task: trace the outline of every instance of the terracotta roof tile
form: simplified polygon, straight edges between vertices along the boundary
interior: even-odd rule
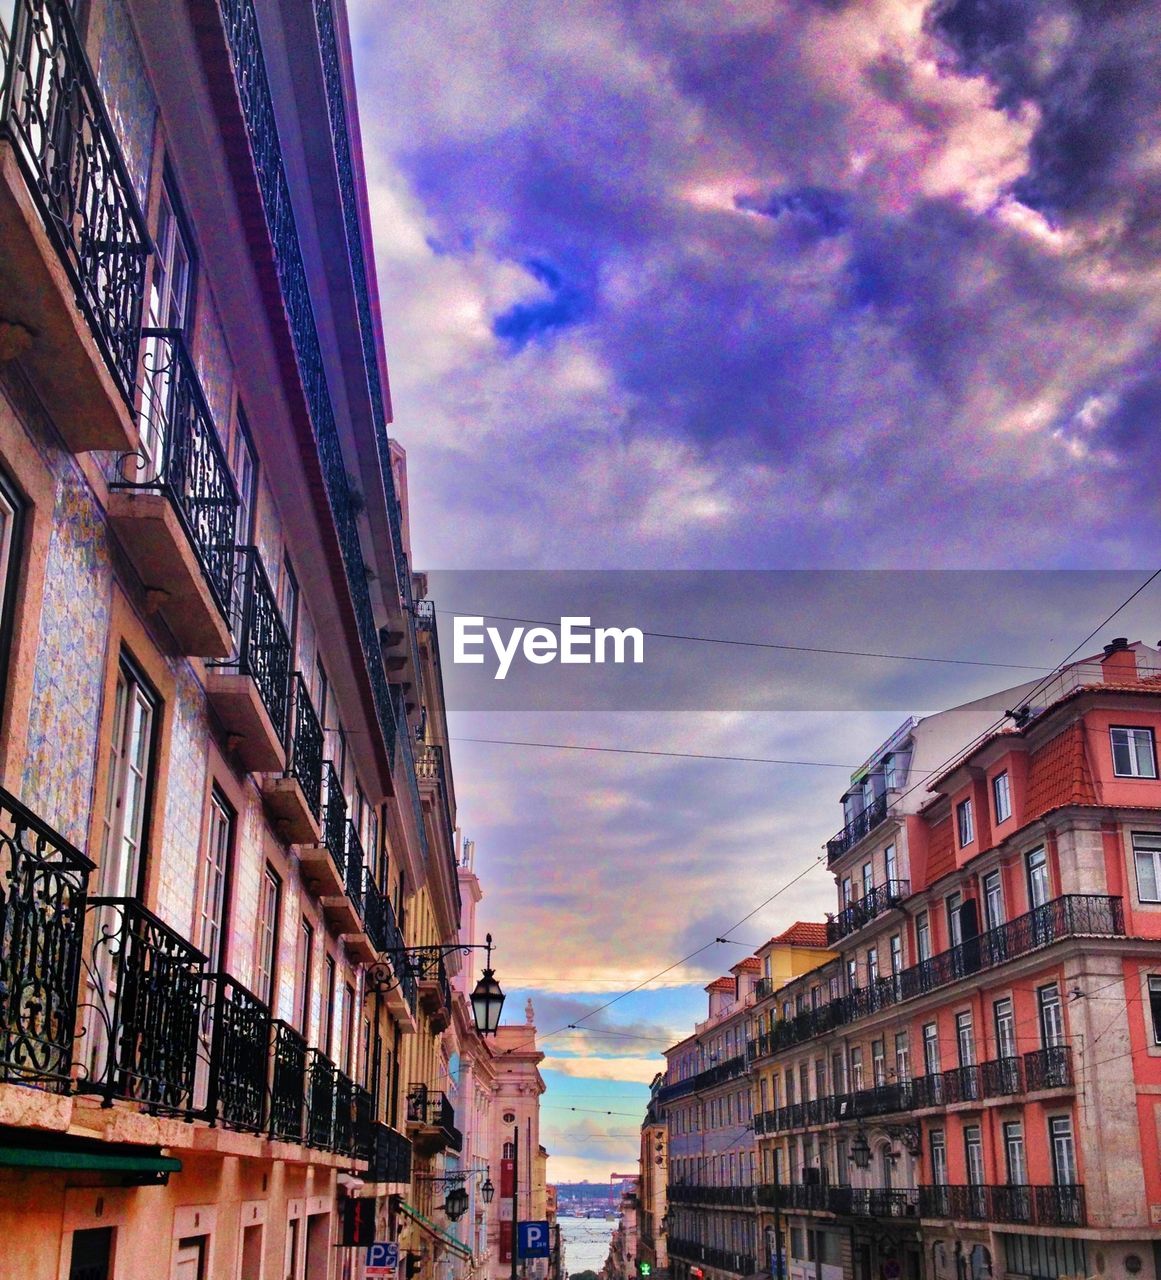
[[[734,967],[734,971],[741,970],[748,972],[761,972],[762,968],[761,962],[755,957],[751,956],[746,958]]]
[[[1053,808],[1072,803],[1095,803],[1096,797],[1095,788],[1084,750],[1084,726],[1076,722],[1030,756],[1027,792],[1027,813],[1037,815]]]
[[[735,989],[735,979],[731,977],[727,977],[723,976],[716,979],[706,987],[706,991],[726,991],[733,992]]]
[[[780,934],[770,940],[774,943],[783,943],[796,946],[828,948],[826,922],[814,922],[798,921]]]
[[[933,883],[944,875],[954,870],[955,864],[952,829],[950,816],[943,821],[931,827],[928,849],[926,883]]]

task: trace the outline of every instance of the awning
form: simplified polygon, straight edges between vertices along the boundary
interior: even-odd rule
[[[180,1172],[183,1166],[178,1158],[152,1154],[128,1154],[115,1151],[101,1152],[58,1148],[0,1147],[0,1167],[13,1167],[142,1174],[167,1174]]]
[[[463,1259],[471,1261],[472,1257],[471,1250],[459,1240],[433,1222],[424,1215],[404,1201],[401,1201],[399,1207],[402,1212],[435,1239]]]

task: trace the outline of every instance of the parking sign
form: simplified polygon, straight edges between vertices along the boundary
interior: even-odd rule
[[[518,1225],[518,1257],[522,1259],[529,1258],[550,1257],[549,1234],[549,1223],[545,1220],[521,1222]]]
[[[368,1247],[365,1274],[368,1280],[396,1280],[399,1257],[399,1247],[397,1241],[374,1242]]]

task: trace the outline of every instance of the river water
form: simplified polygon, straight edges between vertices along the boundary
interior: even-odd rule
[[[561,1216],[558,1220],[560,1227],[565,1260],[565,1266],[570,1276],[587,1269],[598,1273],[607,1259],[611,1237],[616,1224],[616,1220],[597,1218],[584,1218]]]

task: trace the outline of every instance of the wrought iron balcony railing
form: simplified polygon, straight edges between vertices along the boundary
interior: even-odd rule
[[[290,638],[272,586],[257,547],[236,548],[230,615],[237,653],[231,660],[210,664],[215,667],[250,677],[258,690],[263,705],[280,742],[286,739],[289,707],[291,654]]]
[[[923,1186],[919,1190],[919,1212],[924,1218],[1057,1227],[1080,1227],[1086,1224],[1085,1188],[1080,1184],[1022,1185],[944,1184]]]
[[[766,1037],[753,1043],[758,1056],[777,1053],[895,1005],[1071,937],[1123,937],[1125,932],[1122,899],[1101,895],[1065,895],[898,973],[776,1023]]]
[[[353,1151],[356,1157],[370,1162],[374,1154],[374,1134],[373,1129],[375,1105],[371,1093],[364,1086],[354,1085],[352,1102],[354,1125]]]
[[[844,854],[884,821],[888,813],[888,798],[885,794],[878,797],[832,838],[827,843],[828,862],[832,862]]]
[[[1055,1088],[1071,1088],[1074,1083],[1072,1068],[1071,1050],[1069,1044],[1059,1044],[1024,1054],[1024,1072],[1028,1091]]]
[[[335,1078],[333,1125],[331,1145],[335,1151],[353,1154],[356,1134],[355,1119],[355,1083],[341,1070],[336,1070]]]
[[[377,1123],[372,1126],[373,1150],[366,1175],[367,1181],[385,1183],[410,1183],[412,1148],[407,1138],[386,1124]]]
[[[322,831],[323,841],[340,878],[345,884],[347,815],[346,800],[333,762],[326,760],[323,766],[323,781],[324,789]]]
[[[271,1046],[271,1019],[267,1006],[228,974],[217,974],[215,979],[208,1088],[207,1118],[228,1127],[257,1133],[265,1130],[267,1094]]]
[[[695,1241],[686,1240],[670,1235],[668,1239],[668,1251],[670,1255],[691,1262],[699,1262],[741,1276],[752,1276],[755,1271],[755,1258],[751,1255],[729,1251]]]
[[[667,1188],[668,1202],[678,1204],[698,1204],[733,1207],[749,1207],[755,1204],[755,1192],[753,1186],[724,1186],[705,1184],[670,1184]]]
[[[112,489],[145,490],[165,495],[174,510],[193,549],[213,599],[224,616],[229,616],[236,573],[235,538],[238,504],[236,488],[217,431],[183,334],[177,330],[146,329],[142,333],[141,449],[121,459],[121,478],[112,483]]]
[[[746,1054],[739,1054],[725,1061],[687,1078],[662,1087],[658,1092],[658,1103],[667,1102],[694,1092],[698,1092],[739,1077],[747,1072],[748,1066]]]
[[[861,929],[878,917],[899,906],[910,892],[910,880],[892,880],[873,888],[862,898],[848,905],[835,916],[827,918],[827,940],[830,946]]]
[[[454,1106],[443,1092],[429,1089],[425,1084],[412,1084],[407,1096],[407,1123],[439,1131],[441,1145],[457,1151],[462,1148],[462,1135],[455,1125]]]
[[[364,907],[364,867],[365,859],[363,847],[356,825],[353,820],[348,820],[345,856],[345,889],[348,897],[362,916]]]
[[[425,947],[412,950],[410,957],[418,984],[422,987],[426,984],[437,993],[437,998],[431,1002],[433,1009],[449,1012],[451,1008],[451,990],[442,949],[438,947]],[[426,998],[421,991],[421,1000]]]
[[[0,788],[0,1078],[64,1091],[69,1087],[71,1071],[87,885],[92,863],[9,793]]]
[[[333,1144],[337,1079],[337,1068],[319,1049],[311,1048],[307,1050],[307,1143],[312,1146],[328,1150]]]
[[[269,1110],[270,1132],[272,1137],[298,1143],[304,1138],[304,1112],[306,1097],[307,1046],[304,1038],[297,1030],[281,1019],[273,1022],[270,1105]]]
[[[353,502],[311,298],[306,267],[295,223],[294,207],[282,154],[278,126],[261,44],[260,27],[252,0],[219,0],[219,7],[261,201],[301,383],[317,444],[320,464],[335,527],[380,732],[392,763],[398,738],[407,739],[405,724],[397,726],[384,667],[356,521],[357,509]],[[376,361],[367,364],[381,471],[385,486],[391,485],[392,467],[385,426]],[[387,503],[394,541],[398,515],[390,488]]]
[[[140,336],[146,258],[151,247],[145,220],[67,0],[17,0],[8,7],[9,39],[0,39],[0,132],[12,138],[21,168],[101,355],[127,405],[132,406]]]
[[[138,901],[125,898],[93,897],[87,904],[93,931],[91,954],[84,962],[88,987],[84,1036],[86,1068],[82,1089],[100,1094],[107,1101],[117,1098],[141,1101],[151,1110],[185,1116],[192,1113],[199,1027],[204,1007],[204,956]]]
[[[389,901],[384,896],[375,882],[369,870],[365,870],[362,896],[364,925],[372,946],[377,954],[381,954],[387,951],[391,940],[388,928],[388,913],[391,909]]]
[[[287,773],[298,781],[310,810],[315,819],[321,818],[323,754],[324,741],[322,728],[301,672],[295,672],[292,681],[292,709],[291,722],[292,730],[287,739]]]

